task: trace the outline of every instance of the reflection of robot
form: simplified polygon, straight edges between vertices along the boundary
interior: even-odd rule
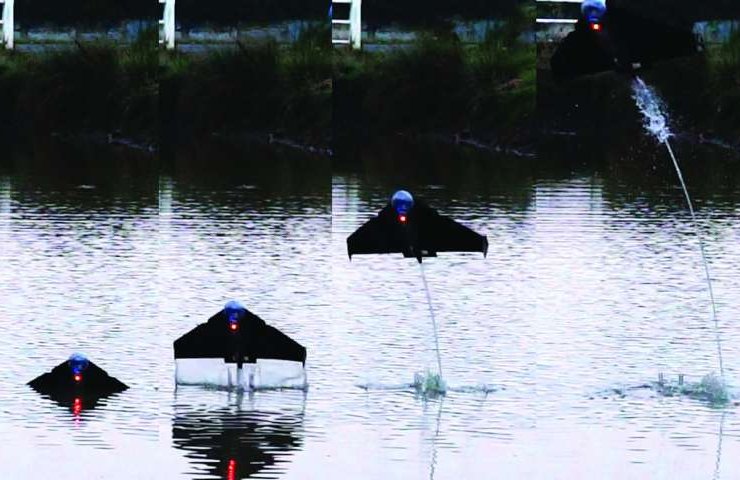
[[[581,16],[575,26],[575,30],[565,38],[551,59],[552,74],[557,78],[567,78],[609,70],[625,71],[630,72],[664,59],[690,55],[700,51],[700,46],[690,27],[673,26],[655,19],[647,18],[616,5],[611,0],[608,4],[599,0],[585,0],[581,7]]]
[[[282,405],[272,409],[244,411],[238,407],[221,407],[214,409],[200,409],[195,407],[176,405],[173,420],[172,432],[174,447],[186,451],[185,456],[201,471],[205,474],[231,480],[247,478],[264,471],[278,468],[279,464],[289,461],[290,454],[302,446],[303,411],[299,410],[292,413],[285,413]],[[304,401],[303,392],[294,392],[300,393]]]

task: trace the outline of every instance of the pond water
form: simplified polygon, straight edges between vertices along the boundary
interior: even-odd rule
[[[553,142],[538,159],[495,156],[444,145],[382,142],[330,161],[293,152],[198,146],[160,161],[119,150],[41,146],[17,152],[0,167],[0,399],[0,472],[3,478],[341,478],[541,478],[732,479],[740,468],[740,409],[628,388],[656,380],[659,373],[696,380],[718,368],[712,319],[697,240],[669,159],[651,139],[638,137],[606,149],[580,148],[569,139]],[[308,348],[308,390],[238,393],[174,387],[173,340],[220,309],[225,301],[233,297]],[[399,255],[347,257],[345,238],[384,205],[391,192],[405,186],[444,213],[489,236],[489,255],[448,253],[424,262],[439,329],[443,369],[450,391],[444,397],[422,398],[409,385],[416,372],[435,368],[434,339],[418,264]],[[737,386],[740,363],[740,273],[740,160],[724,152],[678,142],[675,146],[693,197],[712,269],[728,383]],[[78,349],[132,388],[76,414],[23,385]]]

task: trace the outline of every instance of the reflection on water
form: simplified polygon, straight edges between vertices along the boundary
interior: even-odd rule
[[[669,162],[653,145],[637,139],[620,150],[581,150],[571,144],[551,146],[540,160],[493,157],[451,146],[387,142],[356,151],[355,166],[340,158],[334,163],[293,152],[200,145],[165,159],[161,170],[147,158],[106,151],[60,151],[42,146],[13,160],[0,175],[0,330],[13,333],[0,336],[0,461],[2,478],[78,478],[82,470],[92,478],[388,478],[593,478],[731,478],[740,468],[740,420],[734,406],[722,408],[681,396],[599,394],[618,387],[653,382],[659,372],[698,380],[717,368],[714,338],[696,236]],[[230,298],[238,298],[267,321],[308,347],[308,392],[273,391],[239,395],[196,388],[174,389],[173,340],[213,314]],[[391,191],[406,186],[440,211],[489,236],[489,256],[448,252],[424,263],[439,330],[439,348],[449,388],[444,398],[423,398],[410,387],[415,372],[436,366],[435,348],[422,280],[416,261],[398,255],[346,257],[346,236],[381,208]],[[728,381],[737,386],[740,361],[737,294],[740,289],[740,168],[737,161],[677,142],[712,268]],[[59,406],[23,384],[79,349],[132,388],[99,401],[95,408]],[[50,160],[64,157],[65,169]]]
[[[252,394],[239,393],[226,396],[227,405],[218,407],[202,403],[204,397],[224,396],[214,392],[208,392],[195,388],[180,388],[176,396],[172,421],[172,435],[174,448],[183,450],[195,468],[190,472],[194,478],[225,478],[230,480],[248,478],[258,473],[281,473],[280,464],[289,460],[290,453],[302,446],[302,427],[305,405],[305,392],[300,393],[301,398],[291,398],[292,394],[287,392],[272,397],[264,396],[257,398]],[[188,390],[185,395],[179,393],[184,390]]]

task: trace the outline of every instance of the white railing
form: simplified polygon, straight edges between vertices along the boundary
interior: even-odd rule
[[[538,17],[536,20],[536,23],[543,24],[573,24],[577,23],[577,19],[569,18],[542,18]],[[570,4],[581,4],[583,0],[536,0],[536,3],[555,4],[561,3]]]
[[[160,45],[164,45],[166,49],[171,50],[175,48],[175,0],[159,0],[160,5],[164,3],[163,18],[159,20],[159,24],[161,27],[159,42]]]
[[[0,4],[2,4],[2,19],[0,20],[0,24],[2,28],[2,45],[7,49],[14,49],[14,0],[0,0]]]
[[[535,23],[546,24],[576,24],[579,20],[575,19],[553,18],[537,18]]]
[[[361,15],[361,0],[332,0],[332,45],[349,45],[354,49],[361,49],[362,26]],[[349,5],[349,18],[345,19],[333,19],[336,10],[334,5]],[[341,38],[336,34],[340,32],[348,32],[347,38]]]

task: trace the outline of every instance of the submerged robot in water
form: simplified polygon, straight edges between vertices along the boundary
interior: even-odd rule
[[[694,54],[701,50],[701,46],[691,28],[676,26],[657,19],[647,17],[619,6],[618,0],[583,0],[581,7],[581,13],[574,30],[562,42],[551,59],[552,74],[557,78],[568,78],[610,70],[632,72],[657,61]]]
[[[302,388],[306,386],[305,370],[306,348],[250,312],[239,301],[229,301],[222,310],[178,339],[174,343],[174,353],[176,364],[176,383],[183,385],[204,385],[227,388],[238,388],[249,389],[271,387],[283,387]]]
[[[128,386],[113,377],[80,353],[74,353],[66,361],[61,363],[48,372],[43,374],[29,382],[28,385],[41,394],[46,395],[61,405],[71,407],[78,411],[83,407],[87,409],[94,407],[99,399],[127,390]]]
[[[436,257],[438,252],[481,252],[486,256],[488,248],[487,238],[447,217],[443,216],[404,190],[400,190],[393,195],[388,205],[381,210],[378,215],[367,222],[347,238],[348,253],[350,258],[356,254],[402,253],[406,258],[416,258],[420,264],[423,257]]]

